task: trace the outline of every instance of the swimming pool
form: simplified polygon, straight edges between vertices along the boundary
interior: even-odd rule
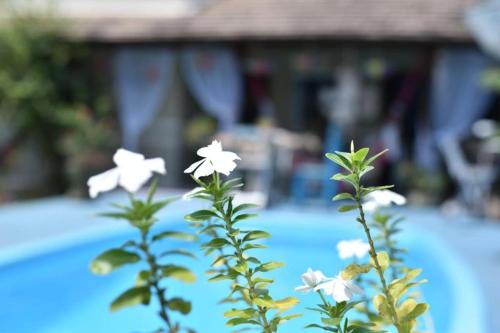
[[[11,333],[41,332],[60,333],[140,332],[151,331],[159,327],[160,323],[155,314],[143,307],[130,308],[114,313],[107,312],[109,302],[123,290],[133,285],[137,267],[131,266],[104,277],[92,275],[88,270],[88,262],[105,249],[119,245],[130,236],[130,232],[120,232],[113,235],[84,237],[72,243],[54,247],[42,254],[29,256],[0,266],[0,332]],[[293,292],[294,287],[300,284],[300,275],[309,267],[322,270],[328,275],[333,275],[348,263],[339,261],[334,247],[339,240],[362,237],[362,232],[353,221],[353,215],[333,213],[282,209],[262,213],[259,219],[251,223],[272,232],[273,236],[267,243],[272,249],[261,253],[265,257],[285,262],[287,266],[271,273],[277,282],[271,292],[277,297],[296,296],[302,301],[295,310],[306,314],[283,325],[281,331],[290,333],[303,332],[304,325],[317,320],[317,315],[303,310],[317,301],[315,295],[305,295]],[[423,230],[407,228],[401,239],[403,245],[411,250],[407,260],[410,265],[424,268],[423,276],[431,282],[422,286],[422,291],[430,305],[436,333],[492,333],[485,330],[484,306],[476,281],[464,265],[435,236],[426,234]],[[194,269],[198,276],[198,282],[193,285],[171,283],[170,292],[193,301],[193,312],[188,316],[181,321],[201,333],[230,332],[222,319],[222,314],[229,306],[215,305],[227,291],[225,283],[207,283],[204,273],[210,263],[209,259],[201,257],[196,261],[184,259],[178,261]],[[169,229],[184,230],[188,226],[177,217],[166,219],[162,224],[168,224]],[[194,251],[199,245],[193,244]]]

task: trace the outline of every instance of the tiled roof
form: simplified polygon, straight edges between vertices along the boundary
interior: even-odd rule
[[[161,15],[134,17],[133,12],[130,16],[113,17],[112,13],[106,18],[99,17],[71,18],[71,32],[86,39],[109,41],[159,41],[182,40],[287,40],[304,39],[359,40],[442,41],[469,41],[471,37],[465,27],[463,20],[465,10],[480,0],[218,0],[211,3],[195,15],[176,19],[160,17]]]

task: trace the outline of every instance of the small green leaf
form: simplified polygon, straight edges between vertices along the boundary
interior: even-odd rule
[[[158,256],[161,257],[175,255],[183,256],[188,257],[195,259],[196,259],[196,256],[194,254],[187,250],[181,249],[172,249],[174,250],[169,250],[162,253]]]
[[[179,312],[185,315],[190,313],[191,311],[191,302],[185,300],[181,298],[176,297],[167,301],[167,306],[170,310]]]
[[[364,161],[363,166],[367,166],[372,164],[376,159],[388,151],[388,149],[386,149],[369,158],[368,160]]]
[[[380,266],[383,271],[387,269],[389,267],[390,261],[388,254],[384,251],[382,251],[377,253],[377,260]],[[375,264],[372,259],[371,261],[373,266],[375,267]]]
[[[127,290],[119,296],[111,303],[110,308],[111,311],[116,311],[121,309],[125,307],[135,306],[140,304],[144,305],[148,305],[150,301],[151,297],[151,292],[149,287],[144,286],[142,287],[137,287],[131,288]]]
[[[141,287],[139,286],[144,286],[148,285],[150,276],[151,276],[151,272],[150,271],[142,270],[137,274],[136,281],[136,286]]]
[[[196,281],[196,277],[194,273],[193,273],[188,269],[184,267],[175,265],[166,265],[161,267],[162,276],[167,277],[168,277],[187,283],[193,283]]]
[[[331,153],[327,153],[325,156],[332,161],[338,165],[342,167],[348,171],[351,171],[352,167],[352,166],[349,160],[342,156],[335,154]]]
[[[129,264],[137,263],[140,259],[139,255],[133,252],[128,251],[121,249],[113,249],[106,251],[97,257],[91,262],[90,266],[90,270],[95,274],[100,275],[104,275],[108,274],[124,265]]]
[[[242,214],[237,216],[232,220],[233,224],[241,221],[244,220],[257,217],[259,215],[255,214]]]
[[[355,205],[343,205],[338,208],[339,213],[340,212],[346,212],[357,209],[358,207]]]
[[[189,241],[189,242],[198,240],[198,237],[194,235],[186,233],[180,232],[166,231],[155,235],[152,238],[153,241],[156,241],[161,240],[167,238],[172,238],[180,240]]]
[[[299,303],[299,301],[297,298],[293,297],[288,297],[283,299],[275,301],[274,302],[275,306],[278,310],[279,312],[283,312],[293,307]]]
[[[270,238],[271,236],[272,235],[264,231],[256,230],[254,231],[252,231],[246,234],[242,241],[244,242],[254,240],[265,238]]]
[[[221,248],[227,245],[228,245],[232,244],[227,240],[224,238],[215,238],[210,241],[210,242],[203,244],[202,243],[202,248],[217,248],[215,249]]]
[[[241,211],[249,209],[255,209],[260,208],[260,206],[255,204],[250,204],[244,203],[239,205],[234,208],[232,213],[235,214]]]
[[[369,151],[369,148],[362,148],[360,149],[354,153],[353,158],[354,161],[360,162],[364,161],[364,160],[367,155]]]
[[[219,216],[214,212],[210,210],[200,210],[185,216],[185,220],[192,222],[204,221],[208,220],[212,218],[218,218]]]
[[[276,306],[272,299],[268,298],[267,299],[261,298],[256,298],[252,301],[257,305],[263,307],[271,308],[275,308]]]
[[[234,309],[226,311],[224,314],[225,317],[238,317],[246,319],[252,318],[257,312],[255,309],[251,308],[246,308],[248,309],[237,310],[239,309]]]
[[[342,318],[321,318],[322,323],[327,324],[325,325],[335,326],[340,325]]]
[[[280,262],[269,262],[256,267],[255,270],[256,271],[267,272],[284,266],[284,263]]]
[[[345,192],[344,193],[340,193],[336,195],[332,198],[332,201],[346,200],[350,200],[355,201],[355,199],[352,194]]]
[[[368,273],[371,269],[372,265],[364,265],[352,264],[348,266],[341,272],[341,274],[342,278],[346,280],[351,280],[355,278],[359,275]]]

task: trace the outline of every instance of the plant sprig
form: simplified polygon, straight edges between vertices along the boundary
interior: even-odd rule
[[[379,315],[394,326],[399,333],[409,333],[414,332],[416,325],[416,319],[429,309],[426,303],[419,303],[407,293],[410,288],[425,281],[413,282],[420,273],[420,269],[410,270],[403,275],[398,275],[399,278],[390,280],[386,277],[386,271],[395,263],[391,263],[389,254],[385,251],[377,252],[372,233],[368,224],[362,204],[364,198],[367,194],[379,190],[391,188],[392,185],[369,187],[362,186],[361,178],[375,168],[372,163],[386,151],[383,151],[367,159],[369,148],[354,149],[354,145],[352,141],[350,152],[338,152],[325,154],[327,157],[347,171],[347,173],[337,173],[331,179],[344,182],[353,187],[354,193],[341,193],[335,196],[332,200],[348,200],[352,203],[338,207],[340,212],[345,212],[353,210],[358,210],[357,221],[361,224],[370,248],[369,254],[371,258],[371,264],[374,268],[378,276],[380,293],[373,298],[372,302]]]
[[[100,214],[101,216],[125,220],[140,233],[139,239],[126,241],[122,246],[110,249],[102,253],[91,262],[90,268],[93,273],[99,275],[106,275],[126,265],[143,263],[143,268],[137,273],[135,285],[122,293],[110,304],[110,311],[116,311],[126,307],[141,305],[150,305],[152,297],[156,298],[159,309],[158,314],[165,325],[158,332],[177,333],[182,331],[195,332],[191,329],[183,327],[178,322],[174,322],[170,313],[174,311],[185,315],[191,312],[191,302],[179,297],[170,297],[164,282],[168,279],[173,279],[187,283],[192,283],[196,281],[196,276],[186,267],[164,262],[166,257],[174,256],[195,257],[194,254],[184,249],[170,249],[156,255],[152,249],[152,245],[167,239],[173,239],[191,242],[197,239],[193,234],[169,230],[156,233],[151,233],[151,227],[157,222],[156,213],[176,199],[174,198],[158,201],[153,200],[157,187],[156,179],[151,186],[146,200],[136,199],[131,193],[129,197],[130,201],[129,205],[114,205],[118,211]]]
[[[263,249],[267,247],[257,241],[271,237],[267,231],[239,227],[245,221],[257,215],[248,212],[248,210],[257,206],[250,204],[234,205],[233,191],[243,185],[239,179],[221,180],[218,172],[214,172],[208,182],[192,177],[201,188],[193,197],[208,200],[211,204],[211,208],[196,211],[186,216],[186,220],[200,228],[199,232],[209,236],[210,240],[202,245],[206,255],[217,251],[219,254],[213,262],[212,267],[224,262],[225,268],[221,270],[210,271],[213,276],[208,280],[213,282],[227,280],[231,281],[231,294],[240,293],[244,303],[225,312],[224,316],[228,318],[226,325],[231,326],[245,325],[258,327],[264,333],[277,332],[279,325],[300,315],[283,315],[282,313],[296,305],[298,300],[292,297],[276,300],[271,296],[268,287],[274,281],[263,274],[283,266],[282,262],[263,262],[252,253],[255,249]]]

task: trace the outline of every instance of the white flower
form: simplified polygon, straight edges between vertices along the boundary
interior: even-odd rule
[[[363,203],[363,209],[369,213],[373,213],[380,208],[389,207],[391,204],[402,205],[406,204],[406,198],[398,193],[388,190],[378,190],[365,195],[365,203]]]
[[[120,148],[113,156],[113,160],[117,166],[103,173],[90,177],[87,183],[89,187],[89,194],[91,198],[95,198],[99,193],[112,190],[118,186],[121,186],[129,192],[135,192],[150,179],[154,172],[162,174],[166,174],[165,163],[162,158],[145,159],[143,155]]]
[[[236,154],[232,152],[222,150],[222,146],[220,142],[214,140],[211,144],[206,147],[200,148],[197,152],[198,155],[204,159],[194,163],[183,172],[188,173],[192,173],[194,170],[194,177],[198,178],[211,175],[215,172],[223,173],[227,176],[235,169],[236,165],[235,160],[240,160],[240,157]]]
[[[326,278],[322,272],[318,270],[314,271],[310,268],[308,268],[307,272],[301,275],[301,278],[304,284],[304,285],[296,287],[295,290],[296,291],[308,292],[314,290],[320,284],[326,280]]]
[[[352,283],[352,281],[343,279],[339,274],[336,277],[328,279],[315,288],[315,290],[322,289],[326,295],[331,295],[335,301],[338,303],[351,300],[353,296],[353,293],[361,294],[363,293],[362,289]]]
[[[189,200],[198,193],[204,190],[202,187],[197,187],[186,193],[182,196],[182,200]]]
[[[339,255],[340,259],[346,259],[351,258],[355,256],[359,259],[365,256],[369,252],[370,248],[369,244],[364,242],[360,239],[350,240],[351,241],[342,240],[337,244],[337,248]]]

